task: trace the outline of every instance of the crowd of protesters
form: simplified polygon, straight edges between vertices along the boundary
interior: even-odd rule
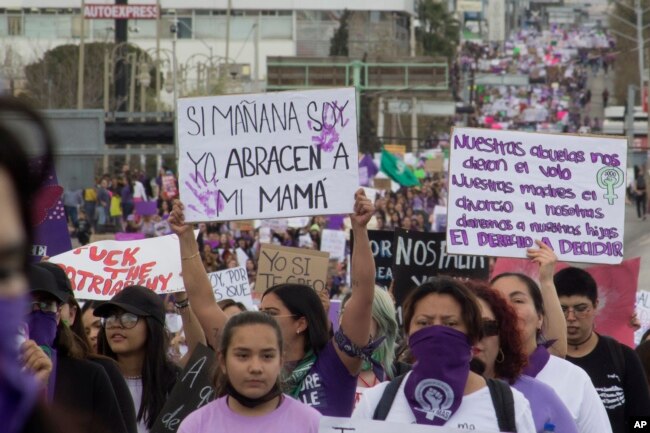
[[[602,126],[601,119],[589,117],[589,107],[592,97],[591,91],[587,85],[588,74],[596,75],[602,69],[606,75],[615,62],[615,42],[605,31],[596,29],[574,29],[553,28],[546,30],[525,29],[515,33],[504,44],[491,44],[467,42],[462,48],[454,70],[457,82],[462,83],[468,81],[472,84],[478,75],[487,74],[506,77],[510,74],[528,77],[529,85],[507,83],[507,78],[502,85],[475,84],[471,86],[470,97],[477,107],[476,115],[470,119],[472,125],[488,128],[556,132],[598,132]],[[609,96],[608,91],[603,97],[605,106]]]

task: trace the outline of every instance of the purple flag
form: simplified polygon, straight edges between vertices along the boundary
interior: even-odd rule
[[[343,228],[343,222],[345,218],[345,215],[329,215],[328,218],[327,227],[328,229],[339,230]]]
[[[35,234],[34,241],[32,248],[32,261],[37,262],[41,260],[43,256],[54,256],[72,249],[71,241],[64,208],[61,198],[64,189],[59,185],[54,167],[53,167],[44,184],[38,192],[31,206],[31,211]],[[32,164],[41,164],[36,159]]]
[[[341,300],[332,299],[330,302],[330,306],[328,314],[328,318],[332,324],[332,328],[333,332],[337,331],[339,327],[339,319],[341,304]]]
[[[134,204],[135,206],[135,210],[138,215],[145,216],[149,216],[157,214],[157,201],[143,201],[137,202],[137,200]]]
[[[115,240],[118,241],[127,241],[144,239],[145,237],[144,233],[134,232],[136,233],[119,232],[115,234]]]
[[[375,177],[379,170],[377,166],[374,162],[372,156],[369,154],[365,154],[359,162],[359,167],[365,167],[366,169],[367,178],[368,182]],[[368,186],[367,184],[363,186]]]

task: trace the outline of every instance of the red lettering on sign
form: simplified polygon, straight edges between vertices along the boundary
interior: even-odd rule
[[[100,283],[104,281],[103,277],[97,275],[93,275],[92,281],[88,289],[88,292],[93,292],[97,294],[101,294],[101,290],[99,286]]]
[[[104,264],[107,266],[116,266],[119,262],[113,257],[119,257],[122,253],[121,251],[117,250],[113,250],[108,253],[105,260],[104,259]]]
[[[107,251],[102,249],[99,253],[98,247],[94,246],[91,246],[89,250],[89,258],[93,261],[97,262],[102,260],[106,257]]]
[[[135,254],[140,251],[140,247],[133,248],[135,249],[127,248],[123,253],[123,257],[122,261],[121,266],[132,266],[137,264],[137,259],[135,258]]]
[[[92,278],[94,274],[90,272],[82,270],[78,270],[78,274],[82,277],[78,284],[78,288],[79,290],[83,290],[85,286],[86,279],[88,278]]]

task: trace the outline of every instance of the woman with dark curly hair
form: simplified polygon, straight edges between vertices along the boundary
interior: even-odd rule
[[[487,378],[498,378],[506,381],[523,394],[529,401],[537,432],[544,432],[547,423],[553,424],[558,432],[577,433],[577,428],[571,414],[558,396],[551,387],[529,376],[523,375],[522,371],[527,362],[527,357],[524,351],[521,336],[518,330],[518,320],[515,311],[501,295],[483,282],[473,281],[466,284],[477,296],[481,309],[483,325],[483,337],[473,348],[474,355],[473,364],[480,364],[485,367],[483,376]]]

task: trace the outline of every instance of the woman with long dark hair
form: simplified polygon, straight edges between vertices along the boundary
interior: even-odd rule
[[[98,352],[116,360],[130,390],[137,415],[138,433],[144,433],[150,431],[176,381],[180,370],[167,356],[169,343],[165,327],[165,310],[163,301],[148,288],[141,286],[128,286],[107,302],[95,309],[94,314],[102,319],[103,326],[98,335]]]
[[[488,380],[470,370],[471,347],[480,341],[483,332],[480,308],[474,294],[460,282],[446,277],[436,277],[419,286],[406,299],[403,306],[404,330],[408,338],[409,348],[416,361],[411,372],[367,390],[362,397],[353,414],[353,418],[383,420],[402,423],[444,426],[454,428],[475,429],[479,431],[500,431],[535,432],[529,404],[522,394],[500,381]],[[504,395],[512,395],[511,403],[506,407],[507,396],[500,400],[496,395]]]
[[[282,345],[282,332],[276,320],[260,312],[243,312],[232,317],[224,327],[219,349],[219,370],[218,399],[197,410],[184,419],[179,428],[178,433],[209,433],[213,432],[254,433],[318,433],[320,414],[314,409],[283,394],[281,387],[281,373],[283,365]]]
[[[523,394],[529,401],[537,432],[541,433],[547,430],[548,424],[554,424],[555,431],[569,433],[577,433],[577,428],[571,414],[551,387],[522,373],[527,362],[527,358],[524,352],[516,314],[514,310],[501,295],[483,282],[471,281],[467,285],[477,296],[481,309],[483,325],[483,338],[474,346],[473,351],[474,358],[472,362],[480,365],[484,377],[500,379],[506,381]]]
[[[356,384],[363,360],[370,357],[365,349],[369,341],[374,285],[375,269],[366,226],[374,212],[374,206],[360,188],[355,195],[354,212],[351,216],[355,245],[352,257],[352,295],[346,306],[346,311],[339,330],[330,338],[327,316],[319,297],[311,287],[303,284],[279,284],[268,288],[262,296],[260,310],[276,319],[281,328],[284,342],[283,349],[285,357],[283,385],[287,393],[319,410],[323,415],[345,417],[351,415],[354,403]],[[191,226],[185,224],[182,203],[176,202],[169,221],[173,231],[178,234],[180,240],[183,280],[193,309],[212,348],[219,348],[219,337],[227,318],[217,304],[207,275],[202,263]]]

